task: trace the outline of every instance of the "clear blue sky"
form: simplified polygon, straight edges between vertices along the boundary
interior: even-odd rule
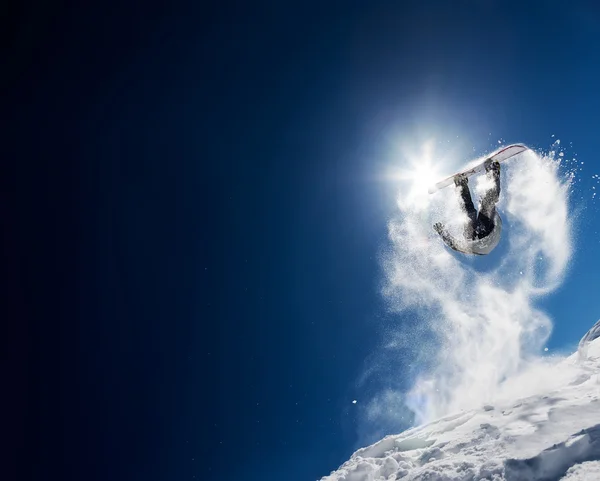
[[[15,313],[10,334],[23,349],[12,351],[15,383],[13,430],[31,475],[37,478],[104,480],[300,481],[320,478],[345,460],[357,446],[356,416],[350,400],[364,395],[355,386],[389,319],[378,291],[382,274],[377,259],[394,205],[394,190],[377,179],[380,159],[389,158],[389,138],[394,134],[414,142],[431,135],[468,155],[493,149],[498,139],[547,149],[556,137],[585,165],[574,199],[580,206],[574,260],[563,287],[541,303],[556,323],[550,349],[573,345],[600,316],[597,297],[600,278],[598,210],[591,200],[592,175],[600,172],[597,148],[600,105],[600,10],[593,3],[464,1],[396,2],[215,2],[211,7],[197,2],[91,3],[67,8],[39,2],[10,9],[8,93],[9,170],[5,222],[15,223],[6,239],[14,291],[9,308]]]

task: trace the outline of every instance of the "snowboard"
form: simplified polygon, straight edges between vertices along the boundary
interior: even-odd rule
[[[463,174],[469,177],[485,170],[485,166],[494,161],[503,162],[523,152],[529,148],[522,144],[512,144],[501,148],[486,157],[480,158],[473,161],[464,169],[454,174],[443,179],[431,186],[428,190],[429,194],[432,194],[445,187],[454,183],[454,177],[458,175]]]

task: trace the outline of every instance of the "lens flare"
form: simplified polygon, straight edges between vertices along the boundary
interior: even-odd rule
[[[442,177],[440,174],[440,170],[433,160],[433,141],[424,143],[421,147],[420,152],[412,152],[408,150],[403,150],[400,157],[404,165],[401,167],[396,167],[395,171],[392,175],[394,179],[402,183],[400,187],[402,194],[397,201],[402,203],[401,207],[408,208],[424,209],[429,205],[430,199],[428,192],[428,188]]]

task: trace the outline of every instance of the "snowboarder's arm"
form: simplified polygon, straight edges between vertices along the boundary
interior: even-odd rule
[[[444,226],[440,223],[436,223],[433,227],[447,245],[454,250],[462,252],[463,250],[456,239],[448,233]]]

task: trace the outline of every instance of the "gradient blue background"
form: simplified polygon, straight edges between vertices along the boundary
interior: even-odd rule
[[[557,137],[584,164],[572,198],[579,213],[574,259],[563,287],[539,304],[557,321],[549,350],[570,348],[598,318],[599,257],[598,209],[591,199],[592,175],[600,172],[597,150],[600,104],[600,10],[594,3],[464,1],[400,2],[141,2],[15,3],[5,8],[7,61],[2,80],[6,94],[2,186],[3,251],[7,277],[3,373],[10,386],[3,414],[12,461],[4,468],[17,479],[106,480],[302,481],[320,478],[343,462],[360,443],[353,400],[369,398],[355,386],[388,324],[391,320],[379,291],[382,273],[376,257],[386,242],[386,224],[394,209],[394,186],[380,180],[381,167],[390,159],[390,139],[394,137],[416,145],[432,136],[465,158],[494,149],[499,138],[546,150]]]

